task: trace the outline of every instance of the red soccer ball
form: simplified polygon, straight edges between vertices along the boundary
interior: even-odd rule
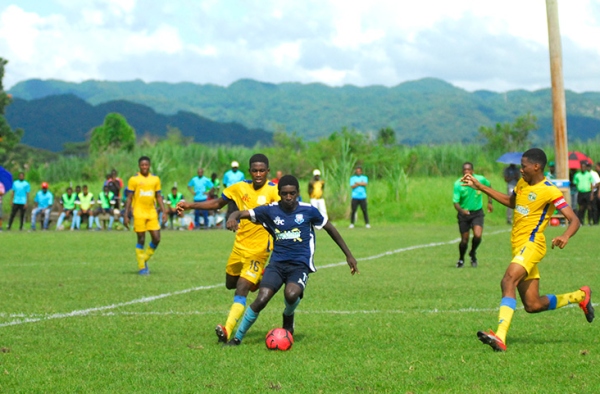
[[[551,218],[550,223],[551,226],[559,226],[560,224],[560,220],[557,218]]]
[[[267,333],[265,340],[266,347],[271,350],[280,350],[284,351],[288,350],[293,346],[294,340],[292,334],[287,330],[283,328],[274,328]]]

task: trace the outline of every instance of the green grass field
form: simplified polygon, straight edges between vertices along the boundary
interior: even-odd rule
[[[340,224],[340,231],[359,260],[360,276],[351,276],[341,253],[325,232],[319,232],[316,260],[321,269],[310,277],[305,297],[297,310],[295,344],[289,352],[269,352],[263,343],[267,330],[281,325],[282,297],[279,293],[266,308],[240,347],[224,348],[218,345],[213,326],[224,321],[234,294],[224,288],[224,266],[233,241],[233,234],[225,231],[185,232],[163,232],[163,241],[149,265],[153,273],[148,277],[137,276],[134,254],[135,235],[124,232],[0,232],[0,392],[148,392],[217,392],[348,393],[352,392],[559,393],[596,393],[600,391],[600,321],[588,324],[578,306],[535,315],[524,313],[520,302],[507,340],[508,352],[496,354],[477,340],[476,330],[495,328],[500,297],[499,283],[510,257],[508,226],[487,226],[479,253],[480,267],[456,269],[458,231],[455,225],[391,226],[347,229]],[[588,284],[600,297],[600,268],[595,247],[599,228],[584,227],[564,250],[549,250],[541,268],[541,292],[564,293]],[[548,228],[548,239],[563,229]]]

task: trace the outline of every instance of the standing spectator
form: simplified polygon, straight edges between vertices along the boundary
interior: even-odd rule
[[[278,170],[277,172],[276,170],[276,177],[271,180],[271,182],[277,185],[279,182],[279,181],[283,175],[282,171]]]
[[[178,216],[176,208],[178,203],[181,201],[185,201],[182,193],[178,192],[177,186],[172,186],[171,193],[167,195],[167,199],[168,205],[167,205],[169,220],[169,226],[172,231],[174,227],[173,221],[175,217]],[[180,218],[179,229],[184,231],[183,217]],[[162,226],[166,229],[166,224]]]
[[[544,173],[545,177],[549,180],[556,179],[555,165],[554,161],[550,161],[548,164],[548,171],[547,171]]]
[[[598,225],[600,221],[600,162],[596,162],[595,171],[591,171],[594,179],[594,188],[592,192],[593,196],[592,209],[594,213],[593,218],[594,216],[594,225]]]
[[[75,227],[80,230],[81,226],[81,221],[86,219],[88,220],[87,229],[91,230],[93,226],[94,217],[92,208],[95,202],[93,193],[88,192],[88,186],[83,184],[83,189],[81,193],[79,193],[76,203],[78,207],[78,213],[76,217],[76,223]]]
[[[27,208],[28,201],[30,190],[30,185],[24,178],[24,173],[20,172],[18,175],[18,180],[14,181],[12,186],[13,196],[12,202],[11,213],[9,218],[9,222],[7,230],[10,230],[14,219],[17,212],[21,213],[20,214],[20,226],[19,230],[23,229],[24,218]]]
[[[491,183],[482,175],[473,174],[473,164],[469,162],[465,162],[462,167],[462,172],[463,176],[454,183],[453,201],[454,207],[458,212],[457,216],[461,238],[459,245],[459,259],[456,265],[457,269],[464,267],[464,259],[468,246],[470,232],[471,228],[473,232],[473,237],[469,254],[472,268],[477,266],[476,250],[481,242],[484,222],[484,217],[482,192],[471,187],[463,185],[462,179],[466,174],[470,175],[483,185],[491,188]],[[487,210],[490,214],[493,210],[491,197],[487,197]]]
[[[32,211],[31,218],[31,230],[34,231],[36,230],[36,225],[37,215],[41,213],[44,215],[43,224],[43,230],[48,230],[48,226],[50,218],[50,214],[54,200],[53,194],[48,190],[48,183],[44,182],[41,184],[42,190],[38,191],[35,197],[34,202],[34,207]]]
[[[352,196],[351,205],[351,223],[349,228],[354,228],[357,210],[360,205],[361,210],[362,210],[366,228],[370,228],[370,227],[367,209],[367,196],[366,187],[368,184],[368,177],[363,174],[362,167],[358,166],[355,169],[355,174],[350,179],[350,185],[352,189],[351,198]]]
[[[236,160],[231,163],[231,169],[226,172],[223,177],[223,183],[225,189],[236,183],[244,180],[245,176],[243,172],[239,170],[239,164]],[[223,222],[224,226],[226,221],[230,214],[238,209],[234,201],[229,201],[225,219]]]
[[[119,201],[118,197],[120,194],[120,190],[121,188],[118,181],[114,179],[113,174],[113,172],[117,173],[114,169],[112,172],[108,173],[107,172],[106,179],[103,186],[107,186],[110,192],[112,192],[114,196],[114,208],[117,209],[119,208]]]
[[[213,186],[213,185],[210,179],[204,176],[204,172],[203,168],[198,168],[197,175],[190,180],[188,184],[188,190],[194,195],[193,202],[202,202],[208,200],[208,195]],[[208,211],[204,209],[196,209],[194,212],[194,225],[195,229],[200,229],[200,224],[199,219],[201,214],[203,217],[203,222],[205,230],[209,227],[208,216]]]
[[[214,184],[210,191],[208,196],[208,200],[216,199],[220,197],[221,181],[218,177],[217,173],[213,172],[211,175],[211,182]],[[211,227],[217,225],[218,218],[216,217],[220,214],[218,209],[216,210],[209,210],[209,223]]]
[[[317,208],[323,217],[327,220],[327,211],[324,197],[323,196],[325,184],[324,180],[321,179],[321,174],[320,170],[316,169],[313,172],[313,176],[309,183],[308,188],[308,192],[310,200],[311,205]]]
[[[137,235],[136,254],[136,258],[140,275],[149,275],[149,271],[147,263],[153,255],[159,244],[161,239],[160,228],[156,206],[157,202],[162,214],[162,221],[167,222],[167,214],[161,193],[161,182],[159,177],[150,173],[150,157],[143,156],[138,159],[139,172],[134,176],[129,179],[127,189],[127,199],[125,205],[124,226],[129,229],[129,214],[133,206],[133,228]],[[150,232],[151,238],[148,248],[144,250],[146,232]]]
[[[504,179],[507,184],[507,194],[512,195],[514,189],[517,183],[520,178],[520,172],[515,164],[511,164],[503,170],[503,175]],[[506,215],[506,220],[508,224],[512,225],[513,217],[513,209],[507,206]]]
[[[63,230],[64,228],[62,225],[63,221],[71,216],[71,230],[73,230],[75,226],[76,221],[74,216],[77,214],[75,212],[77,195],[73,191],[72,187],[68,187],[65,193],[61,197],[59,201],[61,208],[61,212],[59,216],[56,229],[59,230]]]
[[[0,231],[2,231],[3,225],[2,220],[3,216],[2,201],[2,197],[4,196],[5,192],[5,187],[3,183],[1,181],[0,184]]]
[[[591,195],[594,184],[594,180],[589,168],[587,161],[581,161],[581,171],[578,171],[574,176],[573,181],[577,189],[577,205],[578,203],[577,215],[582,226],[585,224],[585,214],[587,210],[589,223],[591,225],[593,220],[591,210]]]
[[[118,173],[116,169],[112,169],[111,174],[111,178],[112,180],[115,184],[112,191],[115,193],[115,197],[116,203],[114,207],[118,209],[120,207],[121,195],[121,191],[122,191],[124,187],[124,183],[122,179],[118,177]]]

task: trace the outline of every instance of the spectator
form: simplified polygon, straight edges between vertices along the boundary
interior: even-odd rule
[[[91,230],[93,226],[94,218],[92,208],[95,202],[93,193],[88,192],[88,188],[87,185],[83,185],[82,192],[77,194],[76,206],[78,207],[76,216],[74,216],[75,226],[76,229],[80,229],[82,220],[88,219],[87,225],[87,229]]]
[[[213,172],[211,175],[211,181],[213,185],[213,186],[210,191],[208,197],[208,199],[215,199],[220,197],[221,180],[218,177],[217,173]]]
[[[352,189],[351,212],[351,221],[350,228],[354,228],[357,210],[360,205],[361,210],[362,210],[366,228],[370,228],[370,227],[367,209],[367,194],[366,187],[368,184],[368,177],[363,174],[362,167],[358,166],[355,169],[355,174],[350,179],[350,185]]]
[[[504,179],[507,184],[507,193],[509,196],[512,195],[514,189],[517,183],[520,178],[520,171],[515,164],[511,164],[503,170],[503,175]],[[506,219],[507,223],[512,225],[513,215],[513,208],[507,208],[506,213]]]
[[[14,181],[12,187],[13,195],[11,211],[7,230],[10,230],[14,219],[18,211],[20,214],[20,226],[19,230],[23,230],[24,217],[27,209],[28,199],[30,191],[30,185],[24,178],[24,173],[20,172],[18,175],[18,180]]]
[[[124,186],[123,180],[122,179],[118,177],[118,173],[116,169],[112,169],[111,174],[111,178],[115,185],[113,187],[113,193],[115,193],[115,202],[116,200],[115,207],[117,209],[121,206],[119,205],[121,198],[121,190],[123,190]]]
[[[76,214],[75,207],[76,209],[76,203],[77,195],[73,191],[72,187],[68,187],[66,193],[63,194],[59,202],[61,206],[61,212],[58,220],[56,230],[63,230],[64,228],[62,225],[63,221],[71,216],[71,230],[74,230],[76,221],[74,217]]]
[[[117,199],[118,194],[119,196],[120,190],[120,189],[118,181],[114,180],[112,172],[106,175],[106,179],[103,186],[107,186],[110,192],[112,192],[115,198],[114,207],[118,209],[119,205],[119,201]]]
[[[313,176],[309,183],[308,188],[308,192],[310,200],[311,205],[317,208],[323,217],[327,220],[327,211],[324,197],[323,196],[324,191],[325,183],[321,178],[321,174],[320,170],[316,169],[313,172]]]
[[[32,211],[31,218],[31,230],[34,231],[36,230],[36,225],[37,215],[41,213],[43,214],[43,230],[48,230],[50,215],[52,207],[54,200],[53,194],[48,190],[48,183],[44,182],[41,184],[42,190],[38,191],[35,197],[34,202],[34,207]]]
[[[226,172],[223,177],[223,183],[225,189],[236,183],[244,180],[245,176],[243,172],[239,170],[239,164],[236,160],[231,163],[231,169]],[[223,223],[225,226],[226,221],[230,214],[238,209],[234,201],[229,201],[225,219]]]
[[[276,177],[271,180],[271,182],[277,185],[278,184],[280,179],[283,175],[282,171],[278,170],[277,172],[276,170]]]
[[[208,195],[213,186],[213,185],[210,179],[204,176],[204,172],[203,168],[198,168],[197,175],[190,180],[188,184],[188,190],[194,195],[193,202],[202,202],[208,200]],[[203,215],[203,226],[207,229],[209,225],[208,218],[208,211],[204,209],[196,209],[194,212],[194,229],[200,229],[200,215]]]
[[[109,186],[105,185],[102,192],[100,192],[98,198],[98,202],[100,205],[96,210],[95,215],[95,219],[96,225],[98,230],[102,229],[102,225],[100,223],[100,217],[108,215],[109,224],[107,228],[111,231],[114,221],[114,214],[113,210],[115,205],[115,197],[114,192],[110,191]]]
[[[592,192],[593,201],[592,202],[592,208],[594,220],[594,225],[598,225],[600,221],[600,162],[598,162],[595,167],[595,171],[591,171],[592,175],[594,179],[594,188]]]
[[[591,196],[594,183],[593,177],[589,169],[589,165],[587,161],[581,161],[581,170],[574,175],[574,183],[577,189],[577,205],[578,203],[577,215],[582,226],[585,224],[585,215],[587,210],[590,226],[593,222],[591,208]]]
[[[547,179],[552,180],[552,179],[556,179],[555,165],[554,161],[550,161],[548,164],[548,172],[547,170],[544,174]]]
[[[174,217],[178,216],[176,208],[179,201],[185,201],[183,195],[178,190],[176,186],[171,188],[171,193],[167,195],[167,200],[168,204],[167,207],[169,219],[169,225],[170,229],[174,230],[174,225],[173,223]],[[179,229],[184,231],[183,217],[180,218]]]

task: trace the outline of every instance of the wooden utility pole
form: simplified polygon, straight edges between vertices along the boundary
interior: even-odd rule
[[[549,47],[552,91],[553,124],[554,128],[555,146],[555,153],[556,175],[558,179],[569,180],[568,155],[568,143],[566,119],[566,109],[562,65],[562,51],[559,25],[557,0],[546,0],[546,4],[548,25]]]

